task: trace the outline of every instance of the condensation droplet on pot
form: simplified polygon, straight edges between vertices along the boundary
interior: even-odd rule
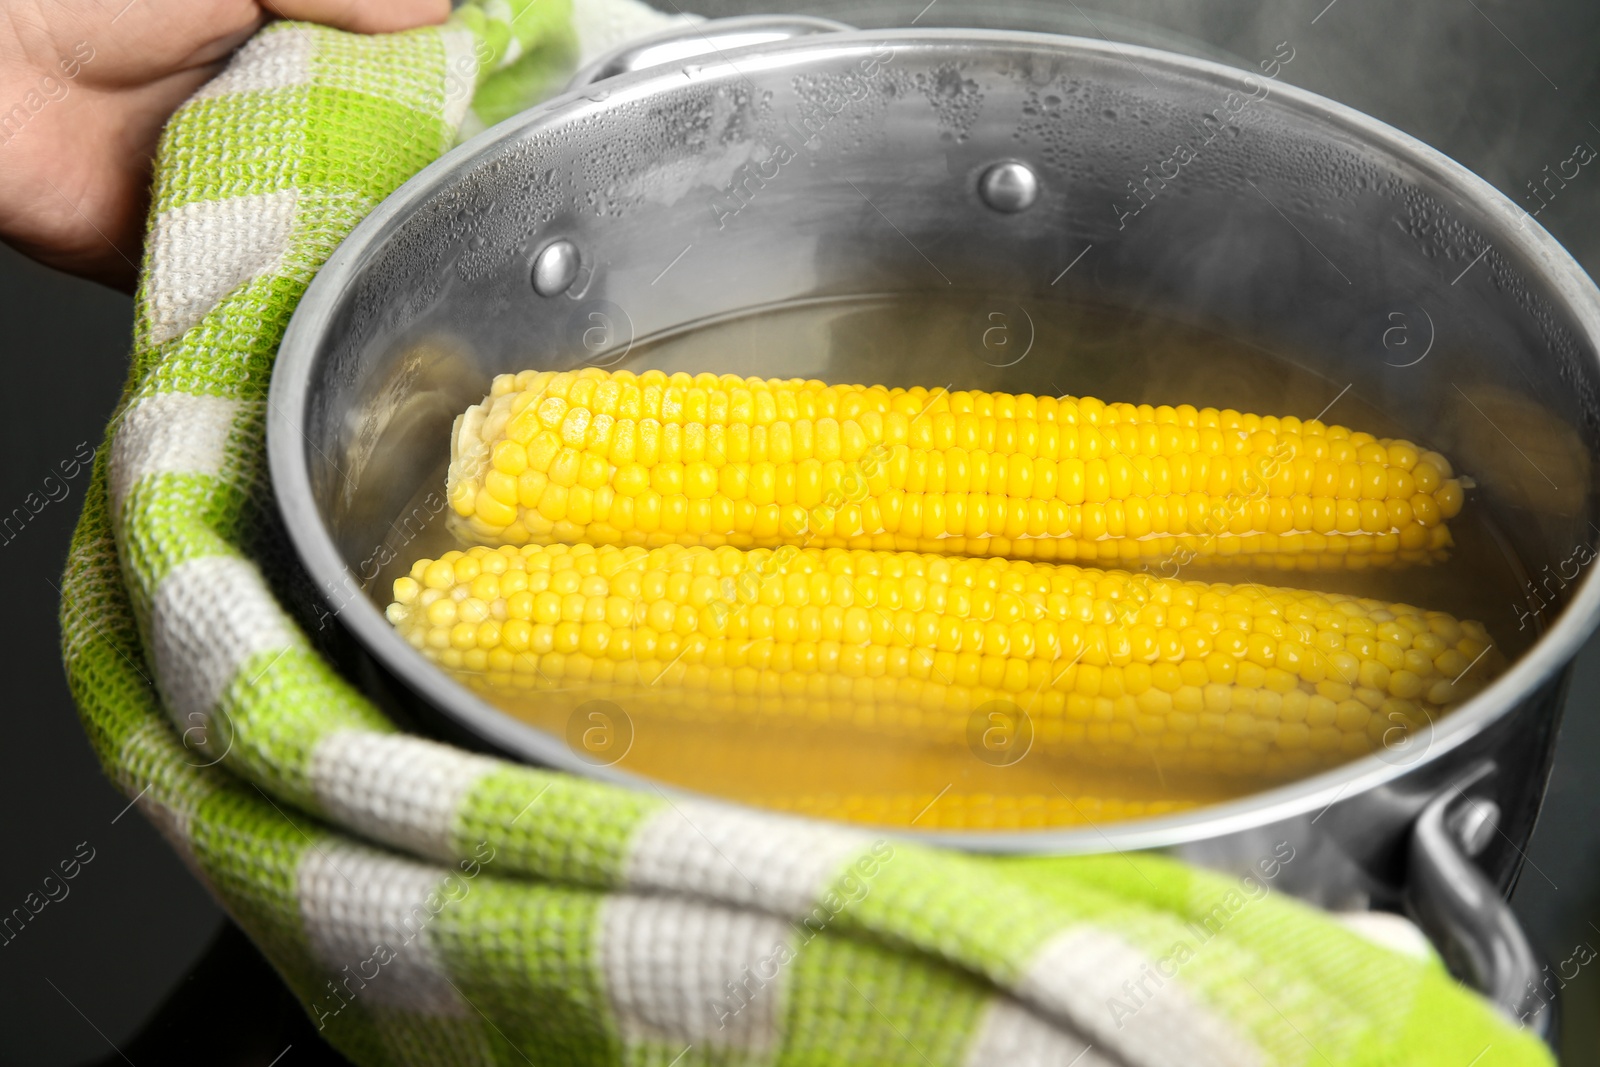
[[[994,210],[1006,213],[1016,213],[1027,209],[1035,203],[1039,194],[1039,181],[1033,170],[1023,163],[1015,161],[1005,161],[995,164],[987,169],[979,180],[978,191],[983,201]]]
[[[575,244],[563,238],[546,246],[535,258],[532,270],[532,285],[536,293],[545,297],[557,296],[566,291],[577,277],[579,258]]]

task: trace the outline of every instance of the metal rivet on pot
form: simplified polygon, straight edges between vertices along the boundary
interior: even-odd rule
[[[1006,213],[1016,213],[1031,207],[1037,200],[1040,188],[1037,176],[1032,169],[1023,163],[1015,161],[1004,161],[989,167],[980,178],[978,187],[979,195],[988,206],[995,210]]]
[[[564,292],[571,286],[577,275],[579,266],[578,250],[570,240],[560,239],[546,246],[535,258],[532,270],[532,285],[536,293],[545,297],[553,297]]]
[[[1457,838],[1463,850],[1469,856],[1478,856],[1492,840],[1500,820],[1500,808],[1494,801],[1480,798],[1471,798],[1448,817],[1449,826]]]

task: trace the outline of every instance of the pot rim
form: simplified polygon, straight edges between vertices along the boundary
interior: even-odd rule
[[[751,69],[769,70],[850,57],[879,45],[960,52],[1000,47],[1092,56],[1207,81],[1221,90],[1247,90],[1247,70],[1164,50],[1063,35],[1018,31],[911,28],[821,34],[697,57],[693,68],[649,68],[563,93],[477,135],[418,172],[374,209],[335,250],[307,287],[281,343],[269,391],[267,437],[270,476],[287,530],[301,561],[336,614],[369,654],[442,715],[489,744],[544,766],[612,783],[779,815],[735,801],[579,760],[556,736],[518,721],[473,694],[405,643],[363,594],[339,602],[336,591],[361,585],[341,557],[312,497],[304,447],[303,412],[318,343],[345,291],[369,256],[404,218],[452,179],[462,164],[541,125],[564,123],[691,82],[722,81]],[[1385,785],[1440,759],[1483,732],[1560,674],[1600,621],[1600,579],[1590,572],[1550,628],[1494,682],[1420,735],[1423,753],[1401,765],[1372,754],[1321,773],[1236,799],[1168,815],[1064,829],[963,832],[883,828],[886,832],[970,851],[1071,854],[1169,847],[1254,829],[1315,812]],[[1270,96],[1279,106],[1341,132],[1418,171],[1449,197],[1480,207],[1497,246],[1520,254],[1593,352],[1600,352],[1600,289],[1546,230],[1492,185],[1443,153],[1382,121],[1297,86],[1277,82]]]

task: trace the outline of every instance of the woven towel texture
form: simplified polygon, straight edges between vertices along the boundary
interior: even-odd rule
[[[624,0],[490,0],[461,7],[445,27],[367,38],[296,23],[272,23],[172,119],[160,148],[129,386],[108,433],[69,559],[63,601],[64,656],[83,720],[106,770],[269,956],[328,1039],[358,1064],[851,1064],[1188,1067],[1263,1064],[1480,1065],[1549,1063],[1543,1048],[1451,982],[1439,965],[1383,950],[1255,880],[1245,884],[1148,856],[998,861],[942,852],[861,832],[622,789],[498,761],[402,733],[321,658],[275,593],[296,581],[266,490],[263,432],[272,359],[293,308],[317,268],[363,215],[458,136],[550,92],[576,60],[676,21]]]

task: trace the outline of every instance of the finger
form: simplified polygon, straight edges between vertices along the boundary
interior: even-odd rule
[[[450,13],[450,0],[258,0],[268,14],[287,19],[308,21],[358,33],[393,32],[442,23]]]

